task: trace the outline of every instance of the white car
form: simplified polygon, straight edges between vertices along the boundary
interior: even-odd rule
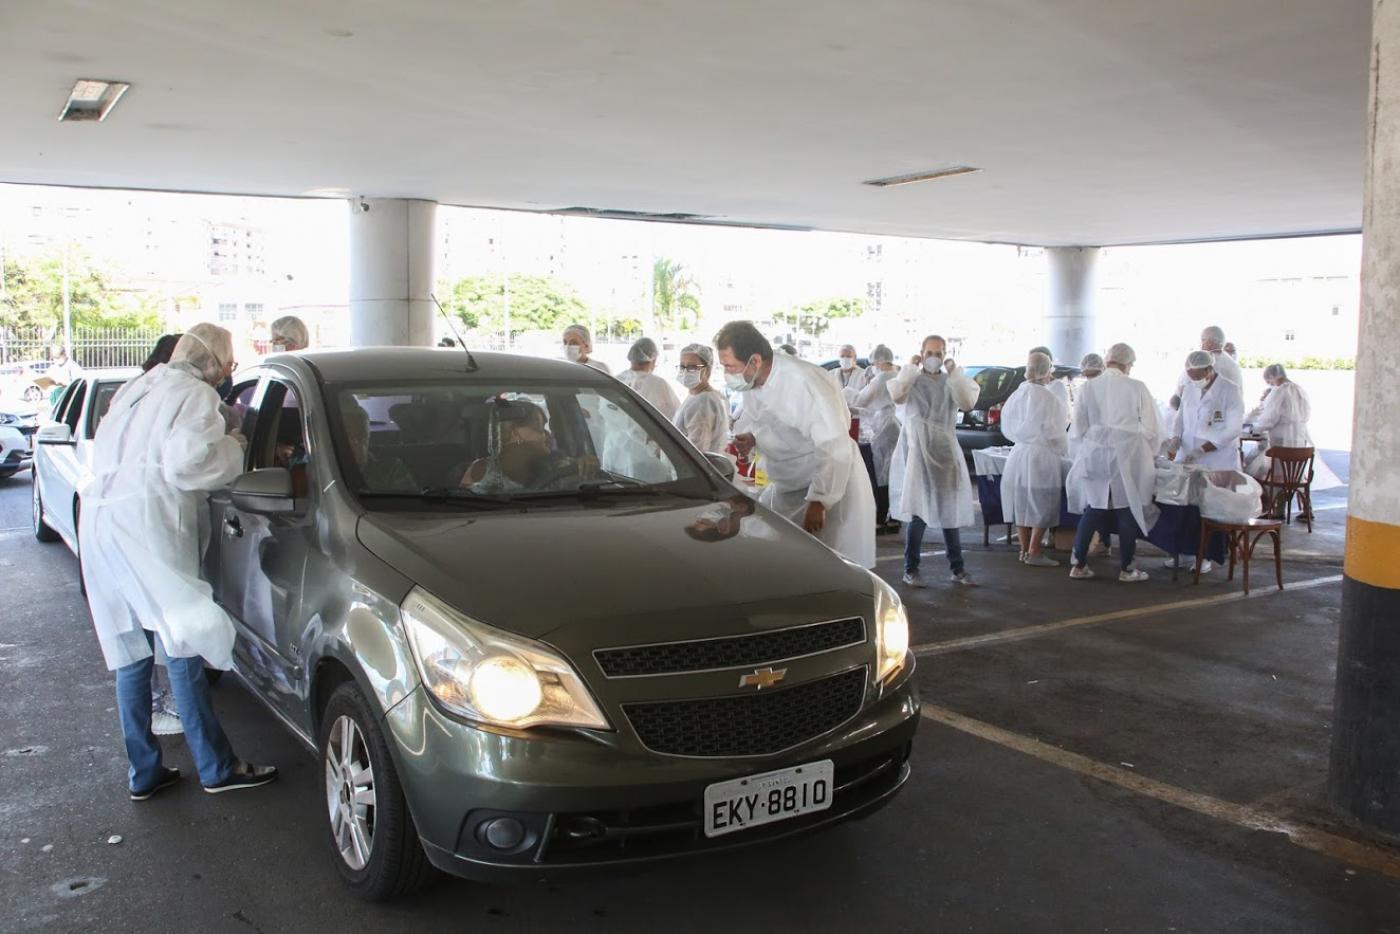
[[[140,374],[139,370],[90,371],[67,387],[52,411],[52,421],[37,430],[33,462],[33,526],[35,537],[44,542],[63,541],[80,558],[78,538],[79,492],[90,473],[93,443],[98,426],[116,393],[124,383]]]
[[[0,479],[6,479],[31,466],[34,438],[39,423],[35,407],[30,403],[18,401],[0,402]]]

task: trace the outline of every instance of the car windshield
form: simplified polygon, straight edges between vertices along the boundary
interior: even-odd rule
[[[504,383],[421,383],[331,388],[341,462],[351,486],[362,495],[412,496],[492,502],[594,495],[604,491],[662,491],[707,496],[714,493],[709,477],[695,461],[622,386]]]
[[[994,399],[1006,394],[1017,373],[1016,369],[994,366],[971,366],[964,369],[965,374],[973,379],[979,384],[980,390],[979,398],[985,399],[990,398]]]

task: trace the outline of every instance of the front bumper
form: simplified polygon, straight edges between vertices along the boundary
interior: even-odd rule
[[[17,428],[6,426],[0,428],[0,471],[11,472],[31,467],[33,453],[30,438],[26,433]]]
[[[910,670],[902,680],[840,729],[791,751],[757,759],[685,759],[623,749],[613,740],[567,731],[506,735],[476,728],[446,717],[417,689],[387,716],[403,789],[430,861],[446,872],[482,881],[521,881],[579,875],[761,844],[873,813],[893,798],[909,776],[908,760],[918,723],[919,700]],[[704,837],[700,816],[704,790],[711,783],[826,759],[834,761],[836,791],[831,809],[712,839]],[[509,817],[521,831],[511,846],[493,845],[486,832],[491,821]]]

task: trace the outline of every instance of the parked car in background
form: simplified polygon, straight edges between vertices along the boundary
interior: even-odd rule
[[[956,428],[958,440],[970,465],[972,451],[992,447],[1003,446],[1009,443],[1001,430],[1000,416],[1002,407],[1012,394],[1025,380],[1025,366],[970,365],[964,367],[964,373],[979,383],[980,391],[978,401],[973,409],[962,413]],[[1065,381],[1070,385],[1072,399],[1073,388],[1082,375],[1078,366],[1058,365],[1054,366],[1054,378]]]
[[[38,425],[37,411],[33,404],[14,399],[0,400],[0,479],[6,479],[31,466],[34,438]]]
[[[37,430],[36,437],[32,491],[32,520],[35,537],[44,542],[63,541],[81,561],[78,533],[78,519],[81,507],[79,492],[90,471],[93,440],[99,425],[117,391],[129,380],[140,374],[139,370],[92,370],[69,385],[53,408],[50,421]]]
[[[382,898],[412,892],[439,870],[481,880],[525,880],[640,864],[764,843],[870,813],[891,801],[907,779],[919,708],[905,612],[894,589],[732,487],[732,462],[697,452],[672,425],[615,380],[583,366],[511,355],[401,348],[275,355],[235,379],[232,398],[246,401],[247,473],[212,497],[205,576],[236,623],[235,672],[317,757],[326,787],[317,819],[343,881],[361,897]]]
[[[7,398],[13,396],[18,397],[29,403],[41,403],[48,394],[48,384],[40,383],[40,379],[52,365],[50,361],[26,361],[0,365],[0,397]]]

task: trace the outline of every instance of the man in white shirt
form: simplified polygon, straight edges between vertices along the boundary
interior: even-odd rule
[[[756,449],[762,457],[769,480],[758,501],[785,516],[849,560],[867,569],[875,566],[875,503],[869,477],[863,467],[857,445],[849,435],[850,413],[840,391],[824,368],[774,351],[771,345],[750,321],[727,323],[714,338],[728,389],[744,394],[744,404],[735,427],[735,446],[746,457]]]
[[[1172,457],[1180,463],[1196,464],[1209,469],[1240,469],[1238,444],[1244,413],[1240,388],[1225,378],[1207,351],[1193,351],[1186,360],[1186,382],[1179,407],[1173,419],[1170,447]]]

